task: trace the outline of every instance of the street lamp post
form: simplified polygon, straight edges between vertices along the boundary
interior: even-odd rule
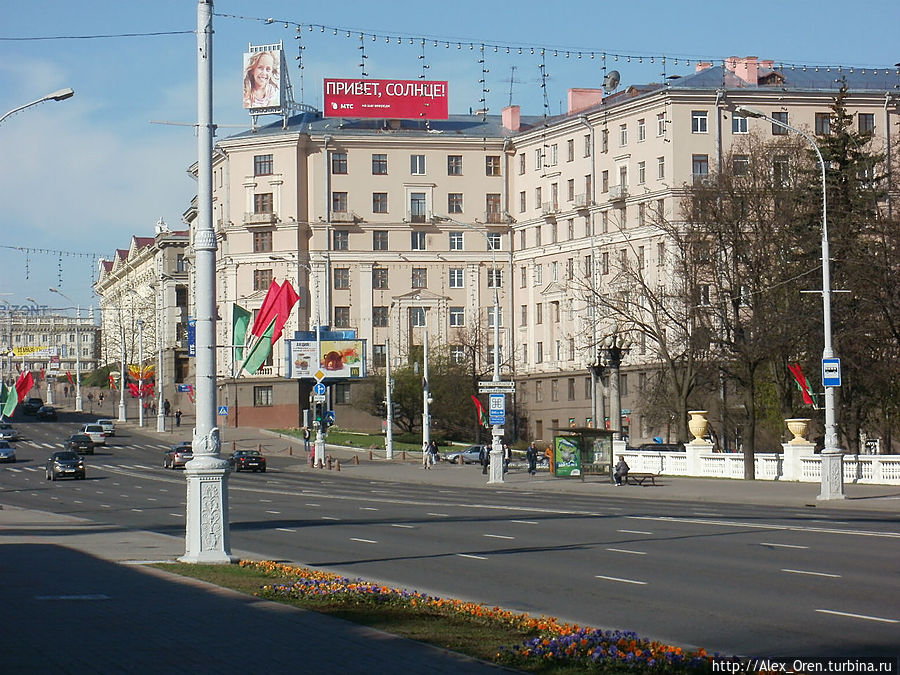
[[[70,88],[64,88],[51,93],[31,102],[13,109],[9,111],[0,117],[0,124],[10,116],[25,109],[50,100],[61,101],[70,98],[74,95],[74,91]]]
[[[824,343],[822,357],[824,366],[825,360],[834,358],[832,335],[831,308],[830,257],[827,223],[827,190],[825,162],[815,139],[806,132],[774,118],[754,108],[746,106],[737,106],[735,112],[741,116],[764,119],[777,126],[793,132],[802,137],[810,144],[815,152],[820,167],[822,194],[822,217],[821,240],[823,318]],[[844,499],[842,453],[839,445],[836,416],[834,386],[825,385],[823,376],[825,411],[825,430],[824,447],[821,453],[821,491],[818,500]]]
[[[623,359],[630,349],[630,343],[621,339],[617,333],[613,333],[602,345],[602,349],[606,357],[607,366],[609,370],[609,381],[610,423],[613,434],[613,441],[622,441],[621,410],[621,392],[619,384],[620,376],[620,370]]]
[[[125,397],[124,393],[126,365],[126,352],[125,329],[122,317],[121,299],[120,297],[118,310],[120,329],[120,345],[121,367],[119,382],[119,390],[120,394],[118,412],[118,421],[123,423],[127,421]]]
[[[139,412],[139,426],[143,428],[144,424],[143,391],[142,387],[143,383],[143,336],[144,320],[139,318],[138,323],[139,333],[138,356],[138,380]]]
[[[80,328],[80,306],[76,306],[76,313],[75,336],[76,345],[75,349],[76,353],[76,375],[75,412],[83,412],[82,402],[81,385],[81,372],[80,355],[81,351]],[[56,288],[52,287],[48,291],[57,293],[70,302],[74,302],[69,297]]]

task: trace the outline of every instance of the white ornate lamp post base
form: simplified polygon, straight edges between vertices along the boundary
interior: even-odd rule
[[[817,498],[819,500],[839,500],[845,498],[843,484],[843,455],[840,450],[831,452],[822,450],[821,456],[821,491]]]
[[[187,488],[185,555],[179,558],[182,563],[230,564],[237,560],[230,552],[228,517],[228,494],[227,483],[230,470],[228,462],[218,456],[220,444],[218,429],[214,428],[207,437],[193,437],[194,458],[185,465]]]

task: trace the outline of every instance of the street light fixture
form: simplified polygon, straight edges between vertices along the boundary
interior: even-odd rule
[[[823,321],[824,342],[822,358],[824,367],[825,360],[834,358],[832,338],[830,270],[830,259],[827,222],[827,188],[825,163],[815,139],[806,132],[774,118],[757,109],[743,105],[736,107],[735,113],[742,116],[764,119],[775,125],[800,135],[811,145],[817,157],[821,173],[822,197],[822,236],[821,240]],[[818,500],[844,499],[843,480],[842,455],[837,435],[837,429],[834,387],[825,384],[823,376],[825,408],[825,432],[824,447],[821,454],[821,491]]]
[[[616,332],[602,342],[601,349],[605,354],[609,377],[610,423],[614,441],[622,441],[621,412],[621,396],[619,384],[621,365],[624,357],[630,350],[631,342],[621,338]],[[600,356],[598,352],[598,361]]]
[[[72,97],[75,92],[70,88],[64,88],[46,95],[36,100],[13,109],[4,114],[0,119],[0,125],[6,119],[12,115],[25,109],[50,100],[61,101]]]
[[[82,402],[81,385],[81,370],[80,355],[81,351],[80,328],[80,306],[76,306],[76,323],[75,327],[76,355],[76,382],[75,405],[75,412],[83,412]],[[49,291],[58,294],[70,302],[74,302],[73,300],[56,288],[50,286]]]

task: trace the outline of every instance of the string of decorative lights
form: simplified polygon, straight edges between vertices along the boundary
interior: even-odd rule
[[[37,248],[8,245],[0,245],[0,249],[6,249],[20,252],[25,254],[25,279],[29,281],[30,277],[31,257],[36,254],[53,256],[57,258],[57,286],[63,287],[63,258],[88,258],[92,260],[91,268],[93,278],[93,271],[96,267],[97,260],[102,256],[96,253],[67,251],[52,249]]]

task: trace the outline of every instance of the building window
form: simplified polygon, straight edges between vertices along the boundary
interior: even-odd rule
[[[858,130],[860,134],[873,134],[875,129],[875,119],[873,113],[858,113]]]
[[[583,137],[583,157],[591,157],[591,134],[585,134]]]
[[[503,315],[502,308],[496,307],[488,307],[487,310],[488,327],[492,329],[495,325],[503,327]],[[499,318],[499,323],[495,323],[495,313]]]
[[[271,214],[274,210],[273,193],[263,193],[261,194],[254,194],[254,214]]]
[[[601,172],[601,193],[609,193],[609,170],[605,170]]]
[[[549,147],[549,157],[548,166],[554,166],[558,164],[558,144],[553,143]],[[499,171],[494,175],[499,175]]]
[[[567,179],[567,201],[571,202],[574,201],[575,195],[575,184],[574,179]]]
[[[412,268],[411,273],[411,284],[412,288],[427,288],[427,268]]]
[[[664,155],[657,158],[657,177],[659,181],[665,179],[665,159]]]
[[[815,113],[815,131],[816,135],[826,135],[830,134],[830,127],[831,117],[830,113]]]
[[[349,231],[345,230],[333,230],[332,236],[333,250],[338,251],[345,251],[349,249]]]
[[[340,289],[345,290],[350,288],[350,272],[349,268],[335,268],[333,273],[334,287],[336,289]]]
[[[786,186],[789,181],[789,162],[787,157],[783,156],[776,156],[773,160],[773,180],[775,185],[781,187]]]
[[[551,380],[551,401],[559,401],[559,380],[555,378]]]
[[[642,142],[646,140],[646,124],[645,119],[639,119],[637,123],[638,127],[638,142]]]
[[[267,291],[272,283],[273,277],[273,273],[271,269],[253,269],[253,291]]]
[[[535,344],[535,363],[543,363],[543,342],[540,341]],[[540,382],[537,383],[540,385]]]
[[[641,202],[638,206],[638,226],[643,227],[646,223],[646,202]]]
[[[465,347],[461,345],[450,345],[450,357],[452,362],[458,364],[466,362],[466,356]]]
[[[464,283],[463,270],[462,268],[449,268],[449,288],[463,288]]]
[[[388,162],[386,154],[376,154],[378,153],[372,155],[372,175],[388,175]]]
[[[561,318],[560,305],[560,301],[552,301],[550,304],[551,320],[555,323],[559,323]]]
[[[273,390],[272,386],[254,386],[253,393],[254,407],[267,407],[273,405]]]
[[[411,155],[410,160],[410,171],[412,175],[426,175],[425,155]]]
[[[334,327],[341,328],[350,328],[350,306],[334,306]]]
[[[704,155],[692,155],[692,174],[695,180],[696,181],[708,175],[709,166],[708,163],[708,155],[702,154]]]
[[[349,405],[351,402],[351,385],[345,382],[341,383],[335,383],[333,387],[333,400],[336,405]]]
[[[274,167],[273,162],[273,155],[268,154],[266,155],[258,155],[254,156],[254,176],[269,175],[273,174]]]
[[[619,141],[620,147],[626,146],[628,142],[628,137],[627,124],[620,124],[619,129]]]
[[[489,155],[491,156],[486,156],[486,176],[501,176],[501,171],[500,156]]]
[[[464,239],[463,238],[463,232],[459,231],[450,231],[449,234],[449,250],[455,251],[459,251],[463,250]]]
[[[519,167],[519,174],[523,176],[526,171],[526,163],[525,154],[521,153],[518,157],[520,158],[518,163]]]
[[[772,118],[785,124],[788,124],[788,113],[783,111],[777,111],[772,113]],[[781,126],[774,123],[772,123],[772,135],[788,135],[788,130]]]
[[[423,231],[411,231],[411,241],[410,248],[414,251],[422,251],[426,250],[426,233]]]
[[[708,133],[708,113],[705,111],[692,111],[692,133],[701,133],[703,134]]]
[[[539,325],[543,323],[543,303],[536,303],[535,308],[535,324]]]
[[[417,223],[424,223],[426,219],[426,194],[424,193],[414,192],[416,193],[410,193],[410,222]]]
[[[522,304],[520,310],[520,326],[528,326],[528,305]]]
[[[486,241],[488,250],[501,250],[502,237],[500,233],[495,232],[491,232],[487,234]]]
[[[388,269],[381,267],[374,267],[372,271],[372,283],[374,289],[388,289]]]
[[[253,234],[253,252],[257,253],[266,252],[272,252],[272,231],[255,231]]]
[[[520,287],[524,289],[527,285],[527,266],[523,264],[520,268]]]
[[[543,166],[543,159],[542,148],[537,148],[539,149],[535,149],[535,170],[541,170]]]
[[[347,163],[347,152],[333,152],[331,165],[333,174],[348,174]]]
[[[387,306],[373,306],[372,311],[372,319],[373,327],[388,327],[389,323],[389,315]]]
[[[638,184],[644,184],[646,181],[646,161],[642,161],[638,163]]]
[[[494,194],[486,194],[486,223],[501,223],[501,197],[499,193]]]
[[[465,325],[464,308],[459,306],[451,306],[449,309],[449,325],[452,327],[461,327]]]
[[[487,271],[487,288],[502,288],[503,285],[502,280],[502,269],[496,268],[489,268]]]
[[[338,213],[346,213],[348,210],[348,192],[332,192],[332,211]]]
[[[413,327],[426,327],[426,308],[422,307],[413,307],[409,309],[410,315],[410,321]]]
[[[457,214],[463,213],[463,193],[448,193],[448,213]]]
[[[375,368],[384,368],[386,365],[386,345],[380,344],[375,344],[373,347],[373,364]]]
[[[744,134],[748,133],[748,121],[746,117],[739,115],[732,115],[732,134]]]
[[[574,139],[569,139],[567,142],[567,161],[574,161],[575,150],[574,149]]]
[[[388,213],[388,193],[384,192],[373,193],[373,205],[372,207],[373,213]]]
[[[459,176],[463,175],[463,167],[462,169],[463,159],[461,155],[448,155],[447,160],[447,174],[450,176]]]
[[[373,250],[376,251],[382,250],[384,251],[388,250],[388,231],[373,231]]]
[[[527,204],[526,199],[526,192],[522,190],[519,194],[519,212],[522,213],[526,211]]]
[[[657,136],[662,138],[665,134],[666,130],[666,124],[665,113],[658,113],[657,116]]]

